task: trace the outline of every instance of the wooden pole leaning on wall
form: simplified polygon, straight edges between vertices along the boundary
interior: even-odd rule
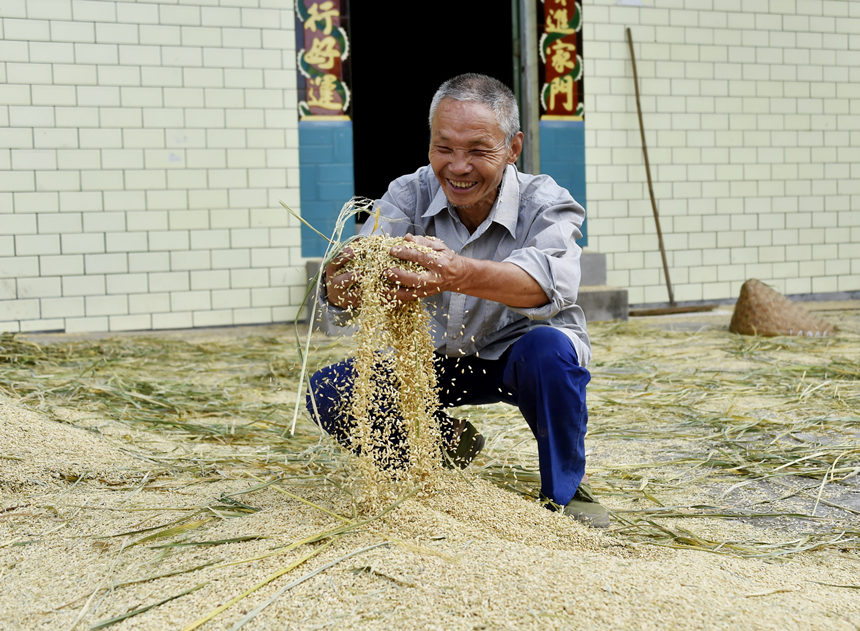
[[[657,206],[653,188],[651,173],[646,141],[639,90],[637,68],[631,30],[628,26],[626,32],[633,70],[634,86],[643,155],[645,164],[648,187],[662,261],[670,305],[674,307],[675,303],[670,277]]]
[[[670,306],[661,308],[630,310],[629,315],[636,316],[659,315],[714,310],[716,304],[678,306],[675,302],[660,222],[653,186],[649,161],[639,92],[637,66],[633,44],[631,29],[627,26],[626,33],[632,63],[635,93],[642,148],[645,166],[650,199],[654,218]]]

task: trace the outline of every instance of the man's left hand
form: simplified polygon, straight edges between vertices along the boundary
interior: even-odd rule
[[[391,268],[388,272],[388,278],[397,288],[394,293],[396,298],[401,301],[407,301],[440,293],[448,290],[457,291],[455,279],[462,276],[465,267],[463,257],[459,256],[438,239],[406,234],[405,239],[426,249],[411,248],[407,245],[395,246],[389,251],[393,256],[402,260],[414,262],[425,268],[422,272],[409,271],[399,267]],[[426,247],[433,251],[428,252]]]
[[[414,272],[395,267],[388,270],[388,278],[392,283],[392,293],[395,298],[404,302],[448,291],[460,293],[501,303],[514,308],[530,308],[542,306],[549,302],[548,296],[536,280],[524,270],[513,263],[471,258],[457,254],[438,239],[406,234],[405,239],[424,248],[418,249],[405,245],[393,247],[390,252],[394,257],[419,264],[426,271]]]

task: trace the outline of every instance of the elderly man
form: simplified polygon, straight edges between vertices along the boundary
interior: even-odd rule
[[[380,210],[378,229],[433,249],[433,255],[407,246],[392,248],[394,257],[419,263],[426,270],[417,274],[397,267],[389,271],[399,300],[423,299],[431,313],[441,408],[505,401],[518,407],[537,440],[542,497],[546,506],[598,528],[609,525],[608,512],[594,499],[585,483],[586,388],[591,351],[583,312],[576,302],[580,277],[580,231],[585,209],[548,176],[520,174],[514,165],[522,150],[523,140],[515,96],[500,82],[484,75],[463,74],[441,84],[430,106],[430,164],[395,180],[378,203]],[[351,364],[347,361],[324,368],[311,378],[311,387],[321,425],[346,445],[344,409],[352,381]],[[439,414],[449,464],[466,467],[482,448],[485,441],[471,423]],[[342,269],[351,254],[348,249],[325,267],[327,311],[336,318],[347,308],[359,308],[350,273]],[[367,222],[362,233],[368,235],[374,222]]]

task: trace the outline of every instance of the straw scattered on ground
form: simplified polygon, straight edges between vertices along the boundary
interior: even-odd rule
[[[756,338],[728,333],[729,310],[705,318],[669,317],[589,325],[595,349],[590,390],[589,474],[597,495],[613,514],[609,531],[595,531],[539,506],[535,444],[516,409],[502,405],[460,410],[489,438],[486,449],[466,472],[443,471],[436,493],[404,497],[367,516],[349,493],[349,457],[302,415],[293,436],[289,432],[302,364],[290,325],[126,336],[0,336],[0,576],[4,584],[0,623],[2,629],[389,629],[393,626],[428,629],[634,628],[857,629],[860,439],[860,310],[857,303],[843,303],[822,314],[840,327],[830,338]],[[334,340],[313,334],[306,369],[314,370],[354,352],[355,339]]]

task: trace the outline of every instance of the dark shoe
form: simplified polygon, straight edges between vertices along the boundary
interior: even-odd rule
[[[485,439],[472,424],[464,420],[460,420],[452,438],[443,448],[443,466],[447,468],[454,468],[463,469],[469,465],[483,448],[485,444]]]
[[[582,482],[571,500],[563,507],[543,497],[548,509],[562,511],[576,520],[589,526],[597,528],[607,528],[610,524],[610,518],[607,509],[597,502],[592,493],[590,486],[586,483]]]

